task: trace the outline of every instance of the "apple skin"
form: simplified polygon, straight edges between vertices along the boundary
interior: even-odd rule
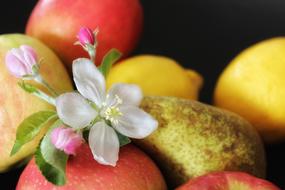
[[[67,177],[67,183],[63,186],[57,187],[50,183],[44,178],[33,160],[27,165],[20,177],[16,190],[89,190],[163,190],[167,189],[165,182],[159,170],[152,160],[143,152],[131,144],[125,146],[120,149],[119,161],[117,163],[116,167],[101,165],[94,160],[88,145],[84,144],[79,150],[76,155],[69,158],[66,171]]]
[[[271,183],[265,180],[255,177],[243,172],[230,172],[224,171],[226,172],[218,172],[210,173],[206,175],[195,178],[189,181],[183,185],[177,188],[176,190],[282,190]]]
[[[17,128],[24,119],[35,112],[46,110],[54,110],[54,107],[40,99],[26,92],[17,85],[20,80],[11,75],[6,67],[5,58],[6,53],[12,48],[18,47],[21,45],[29,45],[34,48],[38,55],[38,59],[42,59],[40,70],[40,73],[46,81],[60,93],[71,91],[73,89],[71,81],[64,66],[54,52],[41,42],[38,40],[22,34],[7,34],[5,35],[0,35],[0,82],[1,86],[0,91],[0,162],[0,172],[3,172],[18,164],[18,162],[33,153],[40,139],[48,126],[32,141],[23,146],[18,153],[10,157],[11,150],[15,141]]]
[[[123,53],[124,56],[128,55],[135,47],[139,39],[142,30],[143,22],[143,11],[139,0],[59,0],[39,0],[31,15],[27,24],[26,31],[27,34],[39,39],[45,43],[57,53],[69,69],[73,60],[79,57],[86,57],[87,53],[83,51],[81,47],[73,45],[76,40],[76,36],[81,26],[85,26],[90,28],[93,30],[98,27],[99,28],[97,53],[96,58],[96,64],[99,65],[104,55],[112,48],[116,48]]]

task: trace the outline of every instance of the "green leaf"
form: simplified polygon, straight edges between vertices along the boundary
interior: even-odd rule
[[[51,142],[51,138],[50,136],[53,129],[59,126],[62,122],[58,119],[54,124],[49,130],[41,142],[40,146],[37,150],[35,157],[36,159],[36,163],[42,173],[48,181],[58,186],[63,185],[66,183],[66,177],[65,173],[67,160],[68,160],[68,156],[64,152],[57,149],[55,147]]]
[[[119,140],[120,146],[121,147],[130,143],[131,141],[129,138],[123,135],[117,131],[115,130],[117,134]]]
[[[57,117],[57,113],[54,111],[41,111],[36,113],[35,113],[28,117],[23,121],[22,122],[17,129],[16,138],[16,140],[11,152],[10,155],[11,156],[18,152],[23,145],[29,142],[35,138],[39,133],[41,130],[48,122]]]
[[[41,147],[38,147],[35,153],[35,160],[38,167],[42,174],[47,180],[56,185],[64,185],[65,183],[65,176],[60,174],[57,169],[48,163],[46,162],[41,153],[40,148]]]
[[[119,60],[122,55],[117,49],[111,49],[104,57],[102,62],[100,66],[99,65],[99,69],[101,72],[105,77],[106,78],[113,64],[118,60]]]
[[[18,85],[25,91],[29,93],[34,93],[38,92],[38,89],[34,86],[28,83],[26,83],[23,81],[19,82],[18,81]]]

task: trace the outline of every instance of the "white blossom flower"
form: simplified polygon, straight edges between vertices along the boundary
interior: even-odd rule
[[[158,123],[152,116],[142,110],[138,107],[143,97],[141,90],[138,86],[130,84],[123,84],[121,83],[113,85],[106,95],[105,78],[89,59],[81,58],[73,61],[73,74],[75,83],[79,93],[74,92],[70,93],[66,93],[60,96],[56,100],[56,107],[58,115],[63,122],[75,129],[82,129],[86,127],[90,127],[89,138],[89,144],[95,160],[102,164],[107,165],[115,166],[118,159],[119,147],[119,140],[116,131],[128,137],[140,139],[150,135],[157,127]]]

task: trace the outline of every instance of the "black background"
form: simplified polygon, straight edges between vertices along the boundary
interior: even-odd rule
[[[140,43],[134,54],[148,53],[165,55],[175,59],[185,66],[196,70],[204,76],[204,86],[201,92],[200,100],[207,103],[211,103],[213,91],[217,78],[223,69],[235,55],[245,48],[252,44],[261,40],[275,36],[281,36],[285,35],[285,0],[142,0],[145,14],[145,23],[144,32]],[[1,4],[0,19],[0,34],[7,33],[24,32],[25,25],[29,15],[37,0],[2,0]],[[278,185],[285,190],[285,143],[266,147],[268,164],[267,171],[268,179]],[[13,190],[22,169],[18,169],[4,174],[0,174],[0,190]]]

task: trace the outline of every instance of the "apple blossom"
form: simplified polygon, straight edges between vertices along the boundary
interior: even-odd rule
[[[18,48],[13,48],[9,51],[6,54],[5,60],[6,66],[11,74],[16,77],[19,78],[26,80],[33,80],[36,82],[41,84],[47,88],[53,96],[57,96],[58,95],[56,91],[43,79],[39,73],[39,65],[38,56],[35,50],[31,47],[27,45],[22,45]],[[42,92],[37,96],[45,100],[47,99],[44,97],[48,97],[49,96]]]
[[[6,64],[7,67],[11,74],[18,78],[32,78],[38,74],[38,60],[37,55],[35,51],[32,47],[26,45],[22,45],[18,48],[13,48],[9,51],[7,52],[5,60]]]
[[[106,95],[105,78],[96,67],[89,59],[81,58],[75,60],[73,63],[73,71],[74,81],[79,93],[73,92],[60,95],[56,100],[56,107],[59,118],[66,124],[77,130],[85,128],[90,129],[88,140],[93,155],[95,160],[102,164],[107,165],[115,166],[118,159],[119,147],[119,140],[116,132],[131,138],[143,138],[151,134],[157,127],[158,123],[152,116],[142,110],[138,107],[143,97],[141,89],[137,85],[125,84],[116,84],[111,87]]]
[[[89,54],[90,58],[93,62],[95,61],[96,51],[97,43],[96,36],[98,32],[98,30],[93,31],[89,28],[85,27],[81,27],[77,35],[77,37],[78,41],[74,43],[76,44],[74,45],[81,45],[85,51]]]
[[[51,132],[51,141],[54,146],[58,149],[63,151],[67,154],[70,155],[75,155],[76,151],[81,145],[83,141],[83,139],[80,134],[76,133],[73,129],[67,127],[61,126],[56,128]]]
[[[85,27],[81,27],[78,33],[77,37],[82,46],[84,46],[88,44],[93,45],[95,44],[95,37],[93,31],[89,28]]]

